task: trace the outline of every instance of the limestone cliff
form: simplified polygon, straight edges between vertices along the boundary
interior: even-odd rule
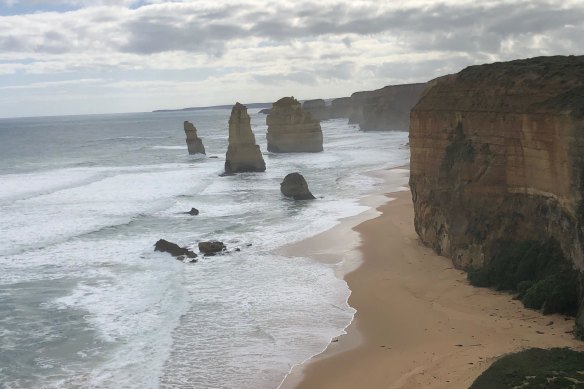
[[[584,230],[584,57],[544,57],[469,67],[457,74],[433,80],[411,113],[410,135],[411,167],[410,183],[415,211],[415,227],[422,241],[439,253],[452,258],[455,266],[468,270],[472,284],[517,292],[526,306],[550,312],[579,313],[578,325],[584,329],[584,313],[582,285]]]
[[[293,152],[318,152],[323,151],[323,137],[320,123],[316,120],[312,119],[310,113],[306,112],[301,108],[301,104],[293,97],[284,97],[273,104],[272,110],[265,120],[268,126],[267,137],[267,146],[269,151],[278,153]]]
[[[256,143],[255,137],[251,129],[250,118],[247,112],[247,107],[237,102],[232,109],[229,121],[229,132],[228,149],[226,154],[225,173],[252,172],[262,172],[266,170],[266,166],[259,147]]]
[[[386,131],[390,130],[405,131],[409,128],[409,124],[410,110],[418,101],[427,84],[421,83],[415,84],[392,85],[373,91],[356,92],[351,95],[351,113],[349,119],[349,123],[354,124],[358,124],[363,131]]]
[[[330,118],[349,118],[351,114],[352,110],[352,103],[350,97],[343,97],[341,98],[333,99],[331,103],[330,112]]]
[[[184,125],[184,129],[186,136],[186,141],[188,149],[189,154],[193,155],[194,154],[206,154],[204,146],[201,139],[198,137],[196,127],[191,123],[185,120]]]

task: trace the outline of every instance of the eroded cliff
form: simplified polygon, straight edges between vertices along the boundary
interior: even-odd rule
[[[410,111],[418,101],[427,84],[421,83],[415,84],[391,85],[377,90],[371,91],[356,92],[351,95],[351,111],[349,119],[349,123],[358,124],[363,131],[387,131],[391,130],[400,131],[407,131],[409,127]]]
[[[457,74],[443,77],[432,81],[411,113],[410,137],[411,157],[410,183],[415,211],[415,227],[422,241],[439,253],[452,258],[455,265],[469,271],[469,279],[473,284],[517,292],[526,306],[550,312],[579,313],[578,326],[584,328],[583,282],[584,258],[584,56],[571,57],[541,57],[524,60],[469,67]]]

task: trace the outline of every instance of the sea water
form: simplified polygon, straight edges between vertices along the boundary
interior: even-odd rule
[[[345,282],[335,275],[335,266],[300,257],[288,258],[277,254],[279,248],[332,228],[341,219],[367,210],[358,201],[381,183],[363,173],[371,170],[399,166],[408,162],[407,134],[402,132],[363,133],[343,119],[323,121],[324,153],[267,154],[265,116],[251,109],[252,127],[265,158],[268,171],[222,177],[228,133],[229,110],[206,110],[202,111],[56,117],[0,119],[0,387],[13,388],[276,388],[292,366],[321,351],[333,337],[339,336],[355,314],[346,302],[350,292]],[[233,251],[221,256],[201,257],[197,264],[183,264],[167,254],[153,251],[153,245],[160,237],[195,249],[199,240],[221,239]],[[282,197],[278,185],[288,172],[302,172],[317,200],[297,202]],[[207,158],[188,156],[182,126],[184,119],[194,122],[208,152]],[[185,214],[194,206],[200,210],[198,217]]]

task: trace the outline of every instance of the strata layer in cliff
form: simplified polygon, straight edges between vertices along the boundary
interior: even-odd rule
[[[470,279],[474,284],[516,291],[527,306],[549,312],[579,311],[578,325],[584,328],[582,273],[584,269],[584,56],[537,58],[469,67],[459,73],[434,80],[412,111],[410,130],[411,168],[410,184],[415,208],[415,227],[422,241],[439,253],[451,257],[456,266],[470,271]]]
[[[321,127],[319,122],[311,117],[310,113],[306,112],[301,108],[301,104],[293,97],[284,97],[273,104],[272,110],[265,120],[268,126],[267,139],[267,146],[269,151],[278,153],[293,152],[318,152],[323,151],[323,137]]]
[[[188,149],[189,154],[193,155],[196,154],[206,154],[204,146],[201,139],[197,136],[197,130],[193,124],[185,120],[184,125],[184,129],[186,136],[186,141]]]
[[[232,109],[229,121],[229,140],[228,149],[226,154],[225,173],[252,172],[265,172],[266,166],[259,147],[256,143],[255,137],[251,129],[250,118],[247,112],[247,107],[237,102]]]

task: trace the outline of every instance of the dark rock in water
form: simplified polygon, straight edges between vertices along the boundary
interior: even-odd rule
[[[168,241],[161,239],[155,243],[155,251],[166,252],[176,257],[185,256],[189,258],[196,258],[197,254],[185,248],[183,248],[174,243]]]
[[[222,252],[226,250],[226,247],[223,242],[217,241],[206,241],[204,242],[199,242],[198,246],[201,253],[205,254],[206,255],[214,255],[218,253]]]
[[[199,210],[195,208],[193,208],[188,212],[186,213],[193,216],[199,215]]]
[[[216,156],[209,156],[208,158],[214,159],[218,159],[220,157]]]
[[[260,114],[264,114],[267,115],[271,113],[271,109],[270,108],[266,108],[259,111]]]
[[[567,348],[540,349],[534,348],[506,355],[496,361],[484,372],[480,375],[470,387],[470,389],[517,388],[574,388],[581,387],[581,384],[574,384],[582,382],[582,371],[584,367],[584,353],[571,350]]]
[[[300,173],[296,172],[295,173],[291,173],[286,176],[281,184],[281,191],[285,196],[294,198],[294,200],[304,200],[315,199],[309,189],[306,181]]]
[[[242,250],[240,248],[236,248],[235,250],[236,252],[240,252]]]
[[[185,255],[181,255],[176,258],[176,259],[183,262],[184,263],[193,263],[197,262],[197,259],[195,258],[189,258]]]

